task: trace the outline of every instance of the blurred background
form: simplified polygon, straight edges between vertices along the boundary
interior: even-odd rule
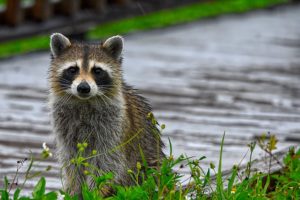
[[[16,170],[17,161],[29,157],[31,152],[37,156],[42,152],[42,143],[46,142],[53,152],[54,148],[47,104],[47,72],[50,60],[49,47],[49,35],[54,32],[60,32],[76,40],[99,41],[113,35],[120,34],[125,37],[124,63],[123,65],[125,80],[136,88],[149,100],[160,123],[166,124],[162,139],[167,143],[169,137],[172,143],[174,156],[184,154],[198,158],[206,156],[202,163],[203,169],[208,168],[211,162],[217,165],[222,135],[226,133],[224,146],[223,169],[229,169],[234,164],[244,165],[249,159],[248,145],[263,134],[276,136],[278,140],[277,151],[284,151],[292,145],[299,145],[300,137],[300,4],[296,1],[284,0],[185,0],[29,0],[0,0],[0,185],[4,176],[12,177]],[[43,173],[47,178],[47,187],[56,189],[61,187],[59,166],[54,157],[43,161],[38,161],[33,171],[44,171],[48,166],[52,166],[50,171]],[[258,159],[265,155],[258,147],[253,154]],[[36,180],[32,178],[26,187],[30,188]],[[188,169],[181,169],[182,173],[188,174]],[[164,151],[168,154],[168,145]]]

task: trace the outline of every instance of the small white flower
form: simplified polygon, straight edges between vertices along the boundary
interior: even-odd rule
[[[56,193],[58,194],[57,197],[58,200],[63,200],[65,196],[66,195],[64,195],[60,193]]]
[[[47,146],[46,141],[45,143],[44,141],[42,146],[45,151],[49,151],[49,147]]]

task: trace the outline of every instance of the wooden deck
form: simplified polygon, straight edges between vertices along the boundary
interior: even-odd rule
[[[239,162],[247,151],[247,144],[263,133],[270,132],[277,135],[279,142],[278,151],[291,145],[299,145],[300,137],[300,6],[293,5],[278,8],[274,10],[258,11],[240,15],[231,15],[158,30],[134,34],[125,37],[124,71],[127,82],[139,89],[143,95],[147,97],[153,106],[156,115],[161,123],[165,123],[167,127],[162,137],[166,141],[170,137],[175,155],[183,153],[192,156],[206,156],[202,167],[206,167],[211,162],[217,163],[221,137],[225,130],[226,134],[224,150],[224,169],[228,169],[232,165]],[[49,122],[47,106],[47,71],[50,57],[48,53],[42,52],[17,57],[0,61],[0,180],[6,175],[11,178],[16,169],[16,161],[28,156],[30,151],[36,154],[42,151],[42,143],[46,142],[52,147],[53,139]],[[38,170],[51,164],[53,168],[47,175],[49,188],[60,188],[59,173],[59,166],[53,158],[47,162],[39,162],[34,170]],[[254,155],[257,159],[262,153],[257,150]],[[36,180],[28,181],[28,188]]]

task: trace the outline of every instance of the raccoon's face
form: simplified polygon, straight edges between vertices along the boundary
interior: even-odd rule
[[[70,40],[61,34],[57,33],[52,35],[50,45],[53,59],[51,64],[50,73],[50,79],[51,89],[56,95],[65,96],[66,94],[77,97],[78,99],[85,100],[98,96],[109,99],[117,92],[120,87],[122,79],[120,66],[121,62],[121,54],[123,46],[123,39],[119,36],[115,36],[108,39],[102,44],[79,44],[77,43],[71,44]]]

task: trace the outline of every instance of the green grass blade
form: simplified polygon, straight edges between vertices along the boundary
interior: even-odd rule
[[[235,167],[233,167],[232,175],[231,176],[228,183],[227,192],[228,198],[231,194],[232,188],[235,180],[237,176],[237,168]]]
[[[224,145],[225,131],[222,138],[221,145],[219,159],[218,167],[217,180],[217,193],[218,199],[225,199],[224,192],[224,187],[222,177],[222,164],[223,148]]]

